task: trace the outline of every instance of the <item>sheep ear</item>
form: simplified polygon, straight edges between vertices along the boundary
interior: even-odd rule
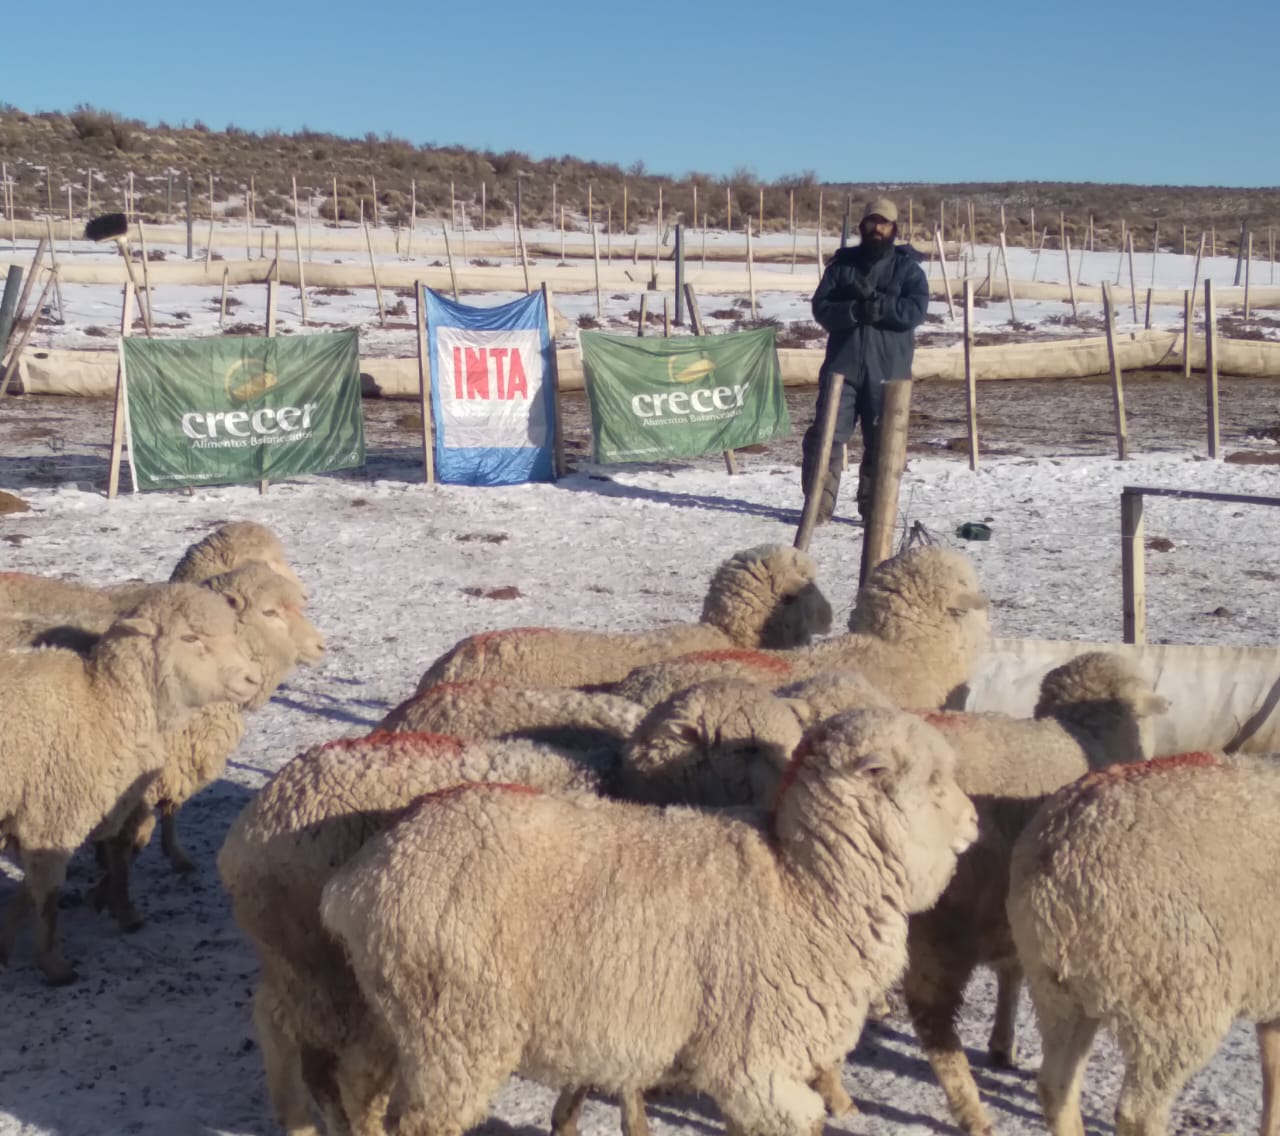
[[[957,596],[949,608],[949,614],[956,618],[961,618],[970,611],[980,611],[989,608],[989,603],[986,597],[980,593],[966,592]]]
[[[801,726],[807,728],[819,720],[816,710],[811,703],[804,699],[798,698],[779,699],[792,711]]]
[[[248,606],[248,601],[244,596],[234,592],[224,594],[224,598],[230,607],[238,614],[242,613]]]
[[[1144,700],[1142,707],[1143,713],[1147,716],[1153,716],[1165,713],[1172,707],[1168,699],[1158,694],[1150,693]]]
[[[159,628],[153,620],[145,617],[132,616],[116,620],[113,626],[117,633],[128,635],[136,635],[149,638],[156,638],[159,633]]]
[[[873,752],[859,756],[852,766],[853,772],[867,776],[875,777],[889,772],[892,768],[891,764],[883,755]]]

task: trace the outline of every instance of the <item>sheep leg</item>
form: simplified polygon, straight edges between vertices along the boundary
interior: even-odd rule
[[[1116,1040],[1124,1058],[1125,1072],[1115,1112],[1115,1136],[1166,1136],[1172,1103],[1191,1075],[1208,1062],[1230,1028],[1234,1015],[1226,1009],[1214,1016],[1211,1007],[1187,1007],[1172,990],[1169,995],[1162,995],[1163,1006],[1171,1008],[1161,1017],[1143,1019],[1139,1030],[1128,1021],[1119,1022],[1115,1028]],[[1180,1019],[1184,1012],[1195,1025],[1188,1026]]]
[[[39,917],[38,958],[48,984],[54,986],[69,984],[75,980],[76,972],[65,960],[57,943],[58,891],[64,882],[69,855],[60,852],[24,850],[22,860],[26,890]]]
[[[337,1090],[345,1127],[340,1129],[330,1125],[330,1132],[348,1131],[354,1136],[385,1136],[386,1131],[383,1122],[387,1109],[390,1086],[395,1066],[395,1054],[390,1041],[380,1030],[365,1030],[339,1053],[335,1075]]]
[[[1280,1136],[1280,1108],[1277,1108],[1276,1091],[1280,1084],[1280,1020],[1257,1024],[1256,1031],[1259,1045],[1262,1069],[1263,1093],[1263,1105],[1260,1131],[1262,1136]]]
[[[566,1088],[561,1091],[553,1108],[551,1122],[551,1136],[577,1136],[578,1123],[588,1090],[584,1086],[570,1089]]]
[[[726,1136],[745,1136],[749,1132],[761,1136],[807,1133],[811,1136],[821,1136],[825,1120],[825,1110],[820,1096],[805,1083],[757,1069],[760,1074],[759,1080],[748,1079],[729,1084],[712,1092],[725,1119]],[[752,1068],[743,1071],[749,1079]]]
[[[20,883],[5,906],[0,922],[0,966],[7,966],[18,931],[22,923],[33,909],[33,902],[25,883]]]
[[[620,1102],[621,1114],[621,1127],[623,1136],[649,1136],[649,1132],[643,1094],[640,1090],[627,1090],[621,1096]]]
[[[312,1119],[310,1109],[310,1098],[302,1076],[302,1060],[298,1046],[277,1021],[272,1011],[270,992],[260,983],[255,989],[252,1004],[252,1017],[258,1037],[271,1104],[282,1129],[290,1136],[320,1136]]]
[[[988,1051],[991,1063],[995,1067],[1012,1068],[1016,1061],[1016,1017],[1022,978],[1021,966],[1015,958],[996,963],[994,967],[997,979],[997,998],[994,1021],[988,1044]]]
[[[828,1115],[835,1117],[842,1117],[856,1115],[858,1111],[856,1104],[845,1089],[842,1082],[842,1065],[838,1063],[818,1072],[810,1085],[822,1099]]]
[[[1091,1019],[1063,993],[1047,998],[1037,989],[1034,996],[1038,1023],[1042,1037],[1042,1061],[1037,1080],[1038,1093],[1047,1125],[1054,1136],[1085,1136],[1080,1106],[1080,1090],[1087,1057],[1100,1023]]]
[[[184,874],[194,870],[195,865],[179,842],[176,829],[176,818],[177,806],[170,802],[160,805],[161,827],[161,839],[162,849],[176,872]]]
[[[120,833],[95,843],[105,867],[104,873],[88,892],[88,897],[96,911],[108,910],[123,931],[130,932],[138,930],[146,922],[133,904],[129,892],[129,875],[131,852],[127,838]]]
[[[911,942],[908,967],[903,983],[906,1004],[917,1036],[944,1093],[954,1120],[971,1136],[991,1136],[993,1129],[982,1103],[955,1025],[963,1001],[964,989],[974,968],[974,959],[943,955],[924,937]]]

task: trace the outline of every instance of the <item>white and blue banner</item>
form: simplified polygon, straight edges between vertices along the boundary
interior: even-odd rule
[[[436,474],[442,482],[471,485],[502,485],[554,479],[554,392],[550,379],[554,362],[543,297],[539,292],[505,305],[481,308],[453,302],[429,288],[424,288],[430,366]]]

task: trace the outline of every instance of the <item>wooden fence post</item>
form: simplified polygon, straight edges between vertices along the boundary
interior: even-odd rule
[[[122,350],[117,364],[116,389],[113,418],[112,441],[110,453],[107,492],[108,500],[118,496],[119,477],[125,429],[125,395]],[[133,290],[131,282],[125,281],[120,334],[122,339],[131,335]]]
[[[973,364],[973,342],[972,319],[973,295],[972,281],[966,278],[963,285],[964,332],[963,347],[966,388],[966,404],[969,450],[969,468],[976,471],[979,463],[979,447],[976,408],[976,382]]]
[[[1067,270],[1067,280],[1069,296],[1073,314],[1073,320],[1078,320],[1078,309],[1075,292],[1074,282],[1072,278],[1070,262],[1070,243],[1069,238],[1064,236]]]
[[[1121,536],[1123,611],[1123,641],[1128,644],[1142,644],[1146,642],[1146,625],[1144,551],[1144,499],[1142,493],[1125,487],[1121,494]]]
[[[954,321],[955,313],[951,290],[947,273],[945,253],[940,230],[936,230],[935,235],[935,241],[940,263],[942,282],[948,305],[949,317]]]
[[[1011,323],[1016,323],[1016,314],[1014,308],[1014,294],[1011,281],[1005,233],[1003,227],[999,235],[1000,248],[1004,269],[1008,301],[1010,310]]]
[[[380,324],[385,328],[386,322],[386,315],[378,271],[373,249],[369,227],[366,223],[363,227],[369,256],[380,320]]]
[[[1216,313],[1213,280],[1205,280],[1206,365],[1206,385],[1208,448],[1210,459],[1219,458],[1220,435]]]
[[[893,379],[884,384],[884,401],[877,452],[872,504],[864,533],[859,582],[860,586],[875,567],[893,554],[893,539],[897,518],[897,505],[902,474],[905,467],[912,379]]]
[[[792,545],[802,551],[807,549],[816,523],[826,474],[829,467],[836,423],[845,377],[841,372],[833,372],[829,377],[828,394],[820,427],[818,451],[809,482],[804,488],[805,494],[800,523]]]
[[[564,477],[566,469],[558,372],[558,355],[556,343],[555,312],[552,291],[544,281],[541,288],[549,333],[550,349],[550,365],[548,379],[550,383],[554,413],[553,444],[553,474],[555,478]]]
[[[1127,459],[1127,428],[1125,412],[1122,377],[1117,355],[1115,341],[1115,315],[1110,283],[1105,278],[1102,282],[1103,303],[1113,400],[1118,457],[1122,461]]]
[[[442,223],[442,230],[446,251],[446,255],[450,276],[452,293],[454,301],[458,302],[459,296],[456,278],[456,274],[451,249],[451,244],[448,234],[448,226]]]
[[[1184,292],[1184,339],[1183,378],[1190,379],[1192,370],[1192,354],[1194,319],[1192,294],[1189,290]]]
[[[422,423],[422,441],[424,472],[427,484],[435,484],[432,411],[430,393],[430,365],[428,361],[428,340],[426,330],[422,280],[415,280],[414,285],[416,313],[420,408]]]
[[[647,314],[649,292],[647,290],[641,293],[637,325],[637,337],[644,337],[646,332]]]

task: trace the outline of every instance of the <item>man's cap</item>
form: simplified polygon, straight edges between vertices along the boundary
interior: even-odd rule
[[[886,197],[882,197],[870,201],[865,208],[862,219],[865,220],[870,217],[877,216],[894,223],[898,222],[898,209],[892,200]]]

